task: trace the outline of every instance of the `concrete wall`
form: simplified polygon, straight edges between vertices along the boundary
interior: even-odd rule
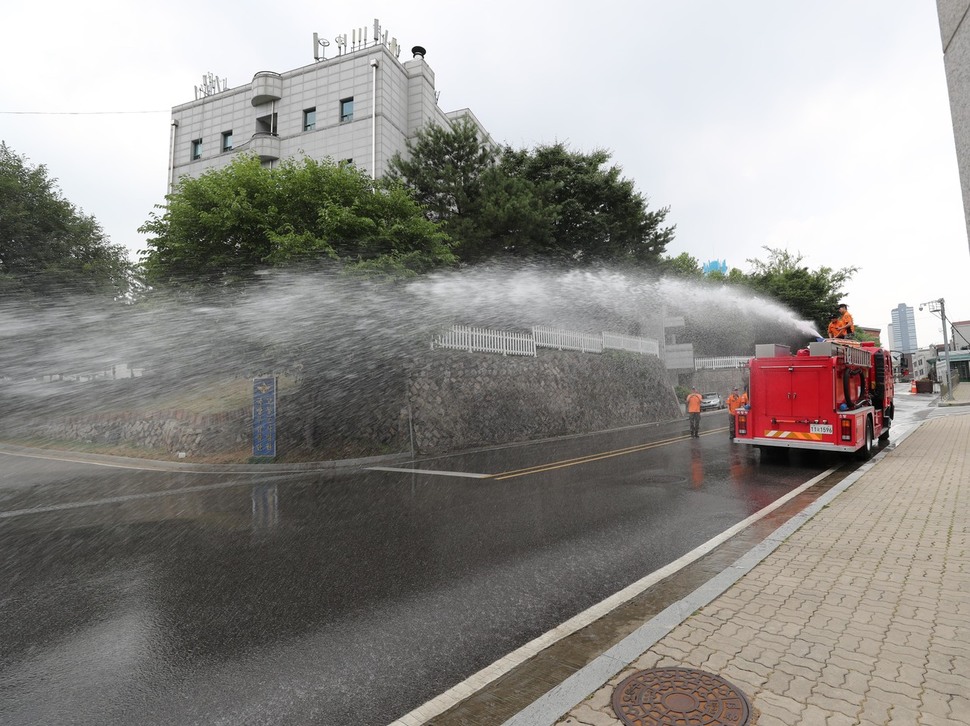
[[[541,350],[537,358],[440,351],[409,371],[407,386],[415,447],[421,453],[433,453],[601,430],[677,418],[681,412],[661,362],[655,357],[620,353],[598,355]]]
[[[61,417],[44,421],[33,421],[19,430],[20,435],[58,441],[74,441],[105,446],[116,446],[122,444],[140,449],[174,454],[181,452],[196,456],[247,450],[251,445],[252,418],[249,409],[234,412],[214,414],[199,414],[180,411],[164,411],[147,414],[107,413]]]
[[[375,366],[372,373],[345,380],[308,379],[294,392],[278,400],[277,452],[302,459],[338,459],[397,452],[438,453],[573,434],[674,419],[682,415],[662,363],[655,357],[614,351],[600,355],[543,350],[538,357],[531,358],[435,350],[408,364]],[[148,414],[112,413],[56,415],[51,408],[44,416],[17,415],[17,425],[4,426],[0,434],[10,437],[34,436],[56,441],[71,440],[110,446],[120,444],[172,454],[185,451],[187,459],[230,452],[244,453],[251,448],[251,410],[205,415],[173,411]]]

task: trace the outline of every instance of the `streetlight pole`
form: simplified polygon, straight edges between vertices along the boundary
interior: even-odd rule
[[[939,312],[943,326],[944,348],[944,355],[946,371],[947,392],[946,399],[951,400],[953,399],[950,367],[948,335],[947,334],[947,321],[945,315],[945,301],[943,297],[923,304],[928,306],[931,312]]]

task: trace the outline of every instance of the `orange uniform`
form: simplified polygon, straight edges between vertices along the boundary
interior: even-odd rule
[[[690,424],[690,435],[695,438],[699,436],[699,430],[701,410],[701,402],[702,398],[700,393],[695,389],[686,397],[686,407]]]
[[[732,439],[735,435],[735,423],[736,425],[735,413],[738,409],[747,404],[747,392],[739,394],[736,387],[725,401],[729,416],[729,435]]]
[[[855,333],[853,317],[847,310],[847,306],[839,305],[839,316],[831,321],[828,327],[829,338],[847,338]]]
[[[701,413],[701,401],[702,399],[701,394],[696,391],[691,391],[693,392],[686,397],[687,411],[689,413]]]

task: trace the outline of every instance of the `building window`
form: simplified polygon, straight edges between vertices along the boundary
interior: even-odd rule
[[[277,113],[273,113],[257,118],[255,128],[256,133],[276,135],[277,131]]]
[[[231,130],[222,133],[222,151],[228,151],[232,150],[233,146],[233,133]]]
[[[315,107],[304,110],[303,115],[303,130],[306,131],[314,130],[316,118],[316,111]]]
[[[353,120],[354,102],[354,98],[349,98],[340,100],[340,122],[348,122]]]
[[[202,155],[202,139],[196,139],[191,142],[191,159],[196,160],[200,159]]]

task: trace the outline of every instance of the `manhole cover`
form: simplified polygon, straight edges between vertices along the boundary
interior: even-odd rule
[[[620,720],[628,726],[667,726],[677,724],[690,724],[694,726],[746,726],[749,718],[749,707],[746,697],[734,686],[718,676],[698,670],[681,668],[656,668],[637,672],[620,683],[615,690],[612,699],[613,709]]]

